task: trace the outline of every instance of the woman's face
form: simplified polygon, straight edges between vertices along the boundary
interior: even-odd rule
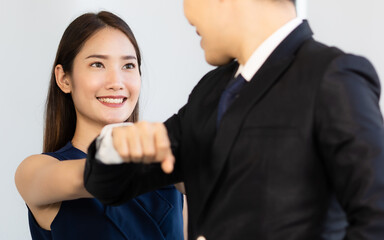
[[[136,54],[134,47],[126,35],[120,31],[110,27],[106,27],[98,32],[88,39],[74,60],[72,73],[70,77],[71,91],[72,98],[75,106],[78,123],[85,122],[103,126],[107,124],[122,122],[128,119],[132,113],[138,100],[141,85],[141,81]]]

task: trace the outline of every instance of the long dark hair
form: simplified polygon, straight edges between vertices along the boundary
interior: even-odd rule
[[[51,78],[46,102],[45,117],[44,139],[43,152],[50,152],[57,151],[73,138],[76,126],[76,114],[74,104],[70,94],[65,94],[57,85],[55,75],[55,66],[61,64],[66,74],[72,74],[73,62],[76,56],[80,51],[87,40],[98,31],[106,27],[112,27],[119,30],[125,34],[133,45],[136,52],[140,76],[141,74],[141,54],[137,42],[133,33],[127,23],[117,16],[109,12],[103,11],[96,14],[92,13],[87,13],[80,16],[73,21],[66,29],[61,39],[52,69]],[[139,113],[139,107],[137,103],[131,116],[126,120],[130,122],[137,122]]]

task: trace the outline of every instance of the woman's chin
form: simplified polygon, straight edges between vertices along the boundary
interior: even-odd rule
[[[105,121],[105,125],[111,124],[122,123],[126,121],[129,117],[123,118],[119,117],[121,118],[110,118]]]

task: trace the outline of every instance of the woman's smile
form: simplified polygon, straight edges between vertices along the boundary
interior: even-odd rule
[[[97,97],[98,101],[105,105],[109,107],[120,107],[124,105],[124,103],[127,99],[127,97],[123,96],[104,96],[102,97]]]

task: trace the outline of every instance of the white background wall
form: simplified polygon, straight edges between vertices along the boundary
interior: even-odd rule
[[[129,23],[136,36],[143,54],[143,86],[141,100],[142,119],[163,121],[184,104],[191,89],[204,74],[213,67],[206,65],[196,32],[183,17],[182,0],[68,0],[64,1],[54,0],[0,0],[0,99],[0,151],[2,155],[0,171],[0,239],[30,239],[25,205],[15,188],[13,178],[16,167],[26,156],[41,152],[42,140],[44,103],[51,69],[58,43],[65,28],[76,16],[88,11],[108,10],[116,13]],[[300,16],[308,16],[317,39],[332,45],[336,44],[346,50],[362,54],[370,58],[383,78],[384,76],[384,53],[381,45],[384,41],[383,32],[379,29],[384,22],[384,17],[378,12],[384,8],[381,0],[370,0],[369,4],[355,0],[343,0],[333,1],[327,0],[306,2],[306,0],[298,0]]]

